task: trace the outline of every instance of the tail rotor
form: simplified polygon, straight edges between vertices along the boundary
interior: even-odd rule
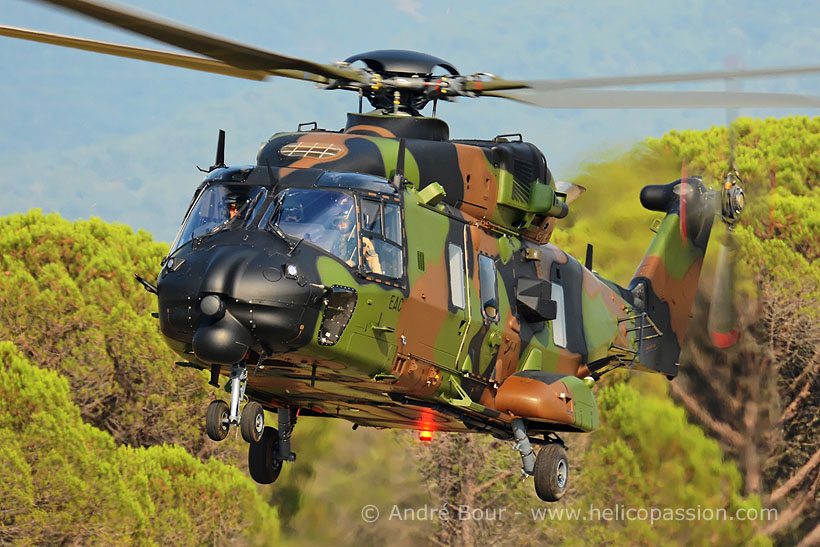
[[[707,325],[713,344],[717,347],[723,349],[731,347],[739,340],[740,328],[737,311],[734,303],[735,287],[735,266],[737,246],[734,237],[734,228],[745,203],[741,179],[736,170],[731,169],[724,181],[720,194],[721,217],[726,227],[726,232],[720,245],[715,273],[715,280]]]

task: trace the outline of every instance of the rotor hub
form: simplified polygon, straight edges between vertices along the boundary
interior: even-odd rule
[[[363,69],[367,76],[360,82],[334,83],[332,87],[355,90],[376,109],[388,113],[418,116],[423,108],[432,100],[454,100],[456,96],[463,94],[462,83],[464,79],[453,65],[437,57],[423,53],[405,50],[378,50],[351,56],[338,65],[344,68],[355,62],[363,62],[367,67]]]
[[[732,170],[727,175],[724,181],[721,193],[721,214],[724,221],[731,226],[735,224],[741,213],[745,204],[745,197],[742,186],[742,180],[736,170]]]

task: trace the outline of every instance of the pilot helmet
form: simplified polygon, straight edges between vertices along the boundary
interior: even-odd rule
[[[283,221],[288,222],[301,222],[304,217],[304,210],[302,204],[297,202],[286,204],[283,208],[282,215],[281,217]]]

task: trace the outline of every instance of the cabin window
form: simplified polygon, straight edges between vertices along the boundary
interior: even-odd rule
[[[479,255],[479,272],[480,296],[483,316],[485,320],[497,322],[499,315],[496,281],[495,261],[487,255]]]
[[[343,192],[311,189],[293,188],[285,191],[276,207],[276,211],[270,223],[289,236],[309,242],[336,256],[353,268],[359,264],[358,247],[358,232],[356,220],[356,208],[354,198]]]
[[[262,193],[263,188],[259,186],[252,186],[238,185],[234,186],[215,184],[205,188],[198,196],[185,219],[171,247],[171,254],[193,239],[215,232],[225,226],[233,219],[241,220],[247,218],[249,210],[257,202],[256,198]]]
[[[401,212],[400,208],[397,204],[385,203],[384,206],[384,216],[385,238],[401,246],[402,237],[401,222]]]
[[[381,202],[367,199],[362,199],[362,230],[381,235],[383,232],[382,227]]]
[[[559,284],[551,282],[551,297],[556,303],[556,317],[551,323],[552,326],[553,340],[556,346],[561,347],[566,347],[567,343],[565,313],[564,296],[563,287]]]
[[[450,292],[452,305],[457,308],[462,309],[466,308],[465,293],[465,281],[464,258],[463,251],[460,246],[450,243],[448,246],[448,256],[450,283]]]
[[[366,198],[361,200],[361,228],[362,232],[361,245],[363,265],[366,272],[398,279],[403,276],[403,263],[401,233],[401,212],[398,203],[378,201]]]

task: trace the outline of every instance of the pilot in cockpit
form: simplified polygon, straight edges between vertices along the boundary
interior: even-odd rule
[[[337,236],[333,246],[332,252],[343,259],[348,265],[353,266],[358,262],[357,251],[357,245],[358,245],[355,220],[354,219],[355,209],[351,201],[349,207],[341,209],[333,219],[331,223],[332,227],[337,231]]]
[[[227,213],[227,220],[233,219],[238,212],[244,200],[241,199],[239,195],[235,194],[230,194],[225,198],[225,202]]]

